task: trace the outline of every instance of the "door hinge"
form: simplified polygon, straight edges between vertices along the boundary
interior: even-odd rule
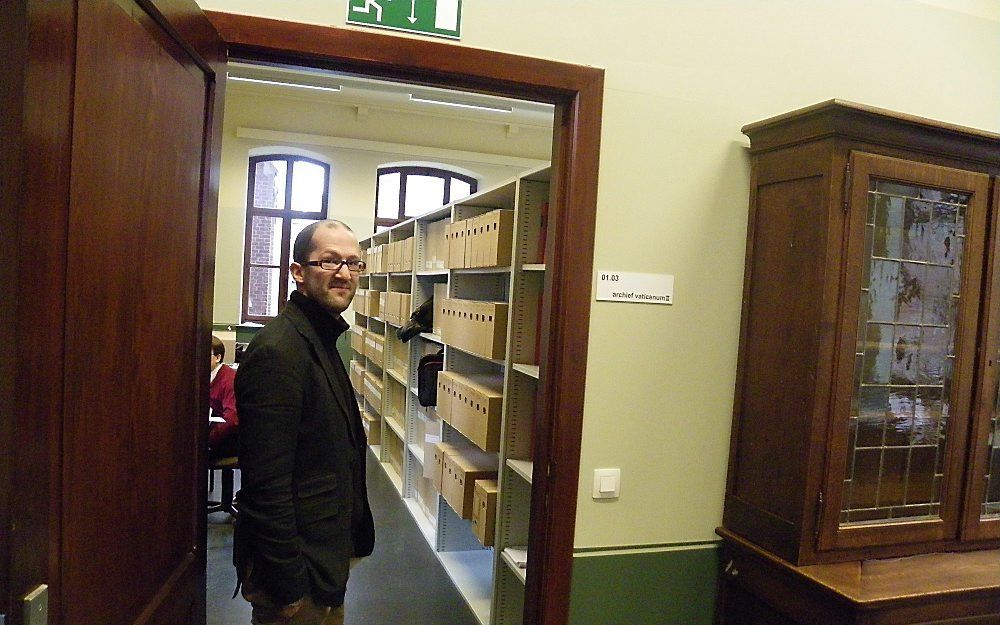
[[[814,527],[814,538],[818,541],[820,534],[821,524],[823,513],[823,492],[819,490],[818,494],[815,512]]]
[[[845,214],[848,212],[850,198],[852,177],[851,163],[849,159],[845,167],[843,197],[843,203],[842,207]]]

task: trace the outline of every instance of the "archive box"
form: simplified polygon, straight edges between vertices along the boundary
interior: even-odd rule
[[[467,231],[468,225],[467,220],[460,221],[447,224],[446,229],[446,238],[448,242],[448,255],[447,268],[466,268],[466,247]]]
[[[484,546],[493,546],[494,542],[498,483],[495,479],[488,480],[476,480],[474,484],[472,525],[473,532]]]
[[[365,332],[365,356],[376,365],[379,367],[384,367],[384,357],[385,337],[379,334],[372,332]]]
[[[399,293],[397,301],[397,314],[400,326],[405,325],[409,320],[412,310],[412,298],[410,293]]]
[[[427,270],[436,270],[448,268],[449,250],[449,243],[446,237],[446,229],[449,224],[444,220],[428,223],[427,226],[423,265],[420,269]]]
[[[372,317],[379,317],[380,310],[379,306],[381,293],[377,290],[370,290],[365,291],[366,300],[366,315]],[[357,295],[355,297],[357,300]]]
[[[387,364],[387,368],[395,370],[405,379],[408,373],[408,354],[407,345],[400,341],[396,334],[395,330],[391,330],[387,335],[386,339],[389,356],[389,361]]]
[[[366,371],[364,375],[363,384],[363,395],[368,402],[378,414],[381,414],[382,406],[382,383],[379,377],[375,376],[372,372]]]
[[[423,473],[423,477],[429,479],[434,480],[437,488],[439,489],[440,485],[441,464],[435,454],[436,448],[440,441],[440,434],[425,433],[423,446],[424,452]]]
[[[473,374],[464,375],[452,373],[453,391],[450,398],[450,424],[472,442],[484,450],[492,452],[500,451],[500,434],[503,378],[499,375]],[[439,406],[442,401],[439,395]]]
[[[469,352],[491,359],[499,359],[505,357],[505,349],[508,313],[508,304],[501,302],[485,302],[472,300],[446,299],[443,308],[442,338],[444,342]]]
[[[442,492],[444,460],[448,452],[454,450],[455,446],[449,443],[441,442],[436,442],[433,446],[432,453],[429,457],[425,455],[425,463],[429,462],[431,464],[433,473],[431,476],[434,482],[435,488],[440,492]]]
[[[400,242],[400,249],[399,266],[398,271],[405,272],[413,270],[414,244],[414,237],[410,237]]]
[[[401,247],[399,241],[388,244],[387,249],[387,272],[399,272],[401,263]]]
[[[362,415],[364,428],[366,433],[366,438],[369,445],[379,445],[381,442],[381,423],[377,416],[373,415],[366,411]]]
[[[352,360],[350,364],[350,382],[356,391],[363,394],[363,383],[365,371],[365,366],[360,360]]]
[[[389,308],[388,302],[390,294],[384,291],[379,293],[378,300],[378,309],[381,314],[377,314],[373,316],[385,318],[384,319],[391,322],[391,319],[385,317]]]
[[[351,348],[356,352],[360,354],[364,354],[364,336],[366,331],[361,325],[352,325],[351,330]]]
[[[513,226],[514,218],[512,210],[499,209],[473,218],[471,232],[469,239],[469,253],[466,259],[466,267],[483,267],[506,266],[510,265],[513,236]]]
[[[367,306],[367,290],[359,288],[356,290],[352,305],[356,314],[367,316],[368,315]]]
[[[387,431],[383,437],[383,444],[387,450],[387,455],[390,465],[398,476],[402,476],[403,464],[403,458],[405,446],[400,438],[390,431]]]
[[[440,419],[445,422],[451,423],[451,416],[452,402],[455,391],[455,373],[448,371],[440,371],[437,376],[437,380],[436,411]]]
[[[433,304],[434,308],[433,323],[433,333],[439,336],[442,336],[442,326],[444,319],[444,311],[443,309],[444,303],[447,298],[447,283],[434,284],[433,291]]]
[[[408,391],[405,387],[394,380],[390,378],[387,386],[388,396],[387,408],[389,417],[401,425],[405,425],[406,397]]]
[[[441,494],[462,519],[472,519],[474,487],[476,480],[496,479],[498,475],[498,460],[496,454],[490,454],[471,446],[454,447],[444,452]]]

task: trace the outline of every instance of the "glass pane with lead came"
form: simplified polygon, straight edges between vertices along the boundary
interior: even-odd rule
[[[844,487],[840,518],[843,525],[934,519],[940,512],[941,486],[944,481],[944,457],[955,341],[965,233],[964,218],[968,195],[896,181],[874,179],[870,187],[866,232],[866,254],[859,305],[859,324]]]

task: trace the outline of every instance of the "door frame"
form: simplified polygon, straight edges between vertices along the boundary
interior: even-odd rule
[[[312,25],[242,15],[205,11],[227,45],[230,58],[317,67],[387,79],[552,103],[556,106],[552,152],[553,170],[543,304],[542,333],[549,339],[542,343],[540,389],[534,425],[535,458],[547,459],[533,470],[529,547],[532,566],[528,568],[525,593],[525,622],[537,625],[564,625],[568,622],[590,311],[604,71],[600,69],[455,45],[344,28]]]

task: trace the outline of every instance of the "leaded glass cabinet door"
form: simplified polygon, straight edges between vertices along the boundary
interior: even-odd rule
[[[984,313],[982,348],[978,366],[978,383],[973,414],[972,440],[970,446],[971,456],[967,481],[969,487],[963,527],[963,540],[1000,539],[1000,209],[1000,186],[995,183],[991,235],[988,247],[990,254],[990,267],[986,276],[983,309]]]
[[[829,461],[818,546],[822,549],[860,548],[909,542],[930,542],[957,538],[973,388],[989,179],[987,175],[853,151],[850,160],[847,245],[842,294],[843,312],[836,369]]]

